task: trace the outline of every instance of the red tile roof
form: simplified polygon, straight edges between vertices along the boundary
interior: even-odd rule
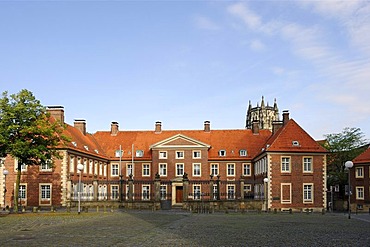
[[[271,151],[298,152],[316,152],[323,153],[328,152],[320,145],[305,131],[291,118],[287,123],[276,132],[267,142],[265,147],[267,151]]]
[[[209,133],[202,130],[168,130],[157,133],[153,131],[119,131],[116,136],[111,136],[110,131],[98,131],[93,136],[106,152],[107,156],[113,158],[116,150],[119,150],[120,144],[124,152],[123,159],[129,159],[131,155],[132,144],[134,144],[134,150],[144,150],[144,155],[143,159],[150,159],[151,157],[150,146],[156,143],[176,135],[181,134],[209,145],[211,146],[209,150],[209,159],[221,159],[240,158],[239,150],[245,149],[247,151],[249,159],[253,158],[259,151],[271,134],[270,130],[261,130],[258,135],[254,135],[250,129],[242,129],[238,130],[211,130]],[[226,157],[218,157],[218,150],[226,150]]]
[[[370,163],[370,145],[369,148],[368,148],[362,153],[353,160],[353,161],[355,164],[366,163]]]

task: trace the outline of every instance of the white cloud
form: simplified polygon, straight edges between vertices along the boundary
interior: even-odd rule
[[[219,26],[208,18],[203,16],[196,16],[195,19],[195,23],[198,28],[208,30],[219,30],[220,28],[220,26]]]
[[[250,43],[250,48],[254,51],[261,51],[265,50],[265,45],[259,40],[252,40]]]
[[[246,4],[242,3],[235,3],[237,4],[230,5],[227,10],[228,10],[229,13],[242,19],[247,26],[248,27],[252,29],[256,29],[260,27],[261,25],[261,20],[260,16],[259,16],[254,13],[248,8]]]

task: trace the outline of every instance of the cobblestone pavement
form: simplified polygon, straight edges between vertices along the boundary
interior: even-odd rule
[[[361,216],[354,216],[350,219],[346,218],[344,214],[276,214],[238,213],[192,214],[188,212],[176,211],[117,211],[106,213],[65,213],[61,212],[53,213],[35,213],[13,214],[0,217],[0,246],[370,246],[370,222],[356,219]]]

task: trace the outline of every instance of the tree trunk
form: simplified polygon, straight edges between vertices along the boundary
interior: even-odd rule
[[[21,172],[21,166],[22,164],[20,160],[18,160],[17,172],[16,185],[14,192],[14,212],[17,213],[18,211],[18,207],[19,191],[20,182]]]

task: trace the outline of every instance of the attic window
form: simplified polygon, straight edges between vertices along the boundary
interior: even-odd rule
[[[99,154],[99,152],[96,148],[94,151],[98,154]]]
[[[219,150],[218,154],[219,152],[219,156],[223,157],[226,156],[226,150]]]
[[[71,143],[76,147],[77,147],[77,143],[73,141]]]
[[[292,141],[292,145],[295,146],[300,146],[299,142],[295,140],[296,141]]]
[[[116,150],[115,153],[115,157],[122,157],[123,153],[123,150]]]
[[[136,157],[143,157],[144,151],[142,150],[136,150]]]
[[[84,147],[88,152],[89,148],[89,147],[85,145]]]
[[[247,156],[247,150],[243,150],[245,149],[239,151],[240,156]]]

